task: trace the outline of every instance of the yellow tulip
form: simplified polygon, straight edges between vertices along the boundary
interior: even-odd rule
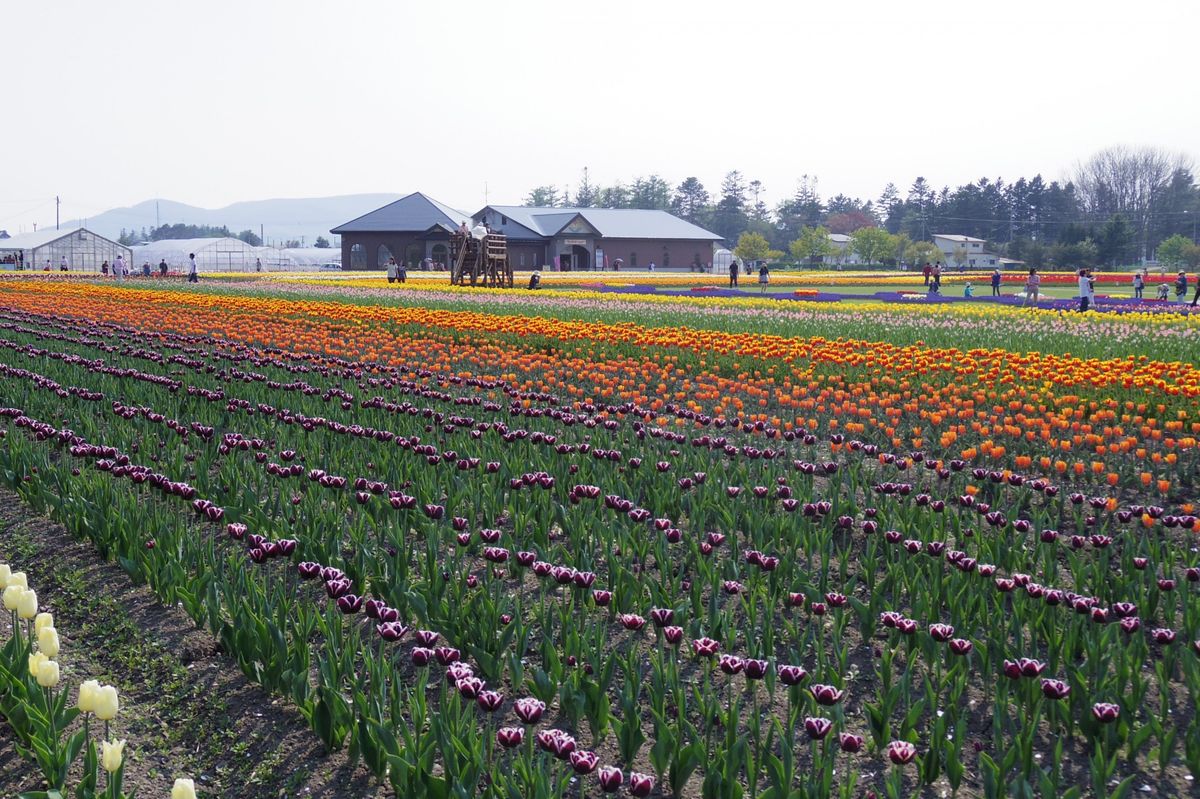
[[[111,741],[105,741],[102,745],[102,755],[101,759],[103,767],[107,772],[112,773],[117,771],[121,768],[123,760],[123,751],[126,741],[122,739]]]
[[[28,666],[30,675],[36,678],[39,672],[41,664],[49,660],[47,656],[40,652],[36,652],[29,655],[28,660]]]
[[[99,682],[93,679],[84,681],[79,688],[79,693],[77,705],[80,711],[84,713],[91,713],[95,711],[97,694],[100,688]]]
[[[34,626],[35,634],[40,632],[43,628],[50,627],[54,627],[53,615],[48,612],[41,612],[34,618]]]
[[[7,586],[17,585],[24,589],[29,587],[26,576],[24,572],[12,572],[9,577],[7,582]]]
[[[53,660],[46,660],[41,662],[36,676],[38,684],[43,687],[48,688],[56,687],[60,679],[60,673],[59,664]]]
[[[19,585],[10,582],[5,588],[2,596],[5,609],[11,611],[16,611],[18,607],[21,596],[26,589]]]
[[[95,695],[94,704],[94,711],[98,719],[105,721],[109,721],[116,717],[119,711],[119,700],[117,690],[114,686],[104,685],[99,688]]]
[[[0,563],[0,591],[7,587],[8,581],[12,574],[10,565],[6,563]]]
[[[17,610],[19,618],[23,620],[30,620],[34,619],[38,612],[38,602],[36,592],[31,589],[25,589],[21,595],[18,604]]]
[[[53,658],[57,657],[60,647],[60,640],[56,630],[53,626],[41,628],[37,633],[38,649],[49,658]]]
[[[171,794],[171,799],[196,799],[196,795],[193,780],[188,778],[177,778],[174,783]]]

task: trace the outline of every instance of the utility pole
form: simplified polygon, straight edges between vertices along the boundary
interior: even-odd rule
[[[60,197],[56,195],[56,230],[60,230],[60,210],[61,202]]]
[[[159,202],[156,198],[156,230],[160,225]]]

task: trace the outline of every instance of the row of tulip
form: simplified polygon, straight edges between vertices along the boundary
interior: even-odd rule
[[[11,634],[0,652],[0,711],[18,740],[17,752],[36,762],[48,788],[23,792],[20,799],[56,799],[66,794],[73,765],[82,753],[82,767],[72,794],[80,799],[125,799],[123,788],[126,740],[111,738],[109,725],[118,715],[120,704],[117,688],[88,679],[79,684],[75,706],[69,706],[70,691],[63,685],[59,660],[62,643],[50,612],[40,611],[37,593],[29,587],[25,572],[13,571],[9,564],[0,563],[0,588],[4,607],[11,615]],[[171,799],[196,799],[193,781],[182,777],[174,785]],[[99,750],[89,731],[92,717],[105,723]],[[104,785],[100,788],[99,770],[105,773]],[[72,733],[77,718],[82,718],[82,725]]]
[[[530,423],[550,425],[559,440],[547,443],[544,435],[535,445],[529,438],[508,437],[516,431],[476,430],[472,424],[458,425],[455,433],[441,432],[434,437],[439,443],[436,464],[428,464],[429,454],[414,451],[413,446],[397,447],[394,436],[389,443],[392,445],[386,449],[373,432],[369,438],[350,433],[353,423],[346,424],[346,432],[337,432],[325,424],[311,423],[323,402],[331,411],[340,411],[349,423],[355,415],[363,417],[363,431],[374,429],[378,433],[385,409],[323,390],[329,400],[303,395],[288,398],[292,423],[273,412],[262,411],[263,402],[250,402],[247,409],[238,402],[235,409],[243,413],[239,417],[250,429],[238,441],[266,440],[283,437],[275,449],[278,458],[287,463],[284,453],[291,451],[291,463],[305,463],[305,452],[328,452],[329,461],[323,464],[307,463],[303,475],[281,477],[282,467],[268,471],[266,463],[248,455],[242,459],[233,457],[232,449],[224,457],[214,453],[228,439],[216,437],[206,442],[201,432],[167,440],[165,448],[156,440],[158,426],[165,425],[165,419],[191,419],[184,429],[192,430],[193,423],[201,430],[212,428],[223,405],[238,399],[230,393],[236,384],[215,376],[225,368],[219,367],[209,375],[203,365],[189,377],[186,398],[181,387],[142,380],[121,369],[122,374],[96,373],[79,362],[55,361],[53,368],[60,371],[55,382],[59,388],[50,388],[48,383],[33,393],[21,389],[29,381],[17,375],[6,375],[6,385],[14,387],[14,398],[19,394],[19,404],[26,407],[42,404],[47,410],[52,406],[35,397],[45,395],[47,400],[68,402],[81,409],[92,401],[63,387],[86,382],[90,376],[98,381],[87,390],[88,394],[122,394],[138,398],[137,408],[162,407],[150,413],[163,417],[161,421],[152,421],[145,412],[130,416],[123,411],[114,417],[88,418],[82,413],[76,422],[89,430],[89,440],[107,441],[111,435],[116,457],[99,460],[113,460],[118,473],[114,476],[129,478],[133,485],[139,484],[134,478],[140,473],[126,471],[132,463],[120,464],[121,452],[136,454],[139,443],[149,455],[159,459],[159,469],[183,475],[190,469],[188,455],[196,457],[199,464],[220,463],[221,479],[205,479],[198,473],[192,482],[201,496],[215,500],[215,505],[202,508],[205,519],[215,516],[209,512],[211,507],[222,510],[222,516],[232,516],[248,524],[242,540],[261,533],[281,543],[284,539],[298,541],[293,556],[340,564],[358,586],[379,585],[377,589],[387,593],[388,604],[404,614],[406,622],[420,614],[418,599],[425,604],[424,615],[435,615],[447,622],[442,632],[456,643],[466,641],[477,649],[487,642],[471,631],[469,622],[500,617],[503,614],[485,611],[482,595],[501,587],[500,592],[520,593],[529,587],[528,579],[516,580],[516,576],[497,574],[505,570],[494,558],[488,558],[482,547],[475,549],[473,542],[477,538],[488,546],[513,552],[526,551],[524,544],[538,550],[544,562],[575,570],[598,573],[600,581],[594,590],[612,590],[615,601],[609,607],[622,608],[621,614],[653,618],[653,608],[674,605],[677,613],[681,605],[693,608],[682,623],[698,641],[702,632],[718,632],[711,640],[733,641],[736,631],[746,618],[758,616],[759,621],[753,623],[753,635],[746,635],[746,646],[762,646],[759,634],[767,636],[772,629],[788,629],[778,637],[802,642],[807,637],[815,647],[829,646],[825,639],[830,630],[835,638],[835,643],[828,647],[840,651],[835,655],[828,654],[820,661],[821,679],[842,691],[846,682],[853,684],[856,678],[848,677],[844,668],[833,668],[845,646],[836,642],[842,618],[872,618],[872,624],[880,624],[882,609],[861,615],[853,602],[843,606],[854,611],[832,610],[818,614],[815,607],[829,593],[871,599],[877,592],[885,602],[886,596],[913,594],[913,599],[931,606],[927,612],[916,608],[907,611],[913,617],[930,619],[930,630],[934,621],[944,617],[940,608],[947,599],[946,580],[958,580],[949,587],[972,599],[979,592],[960,578],[938,578],[938,572],[927,568],[923,553],[921,557],[900,556],[904,540],[930,540],[928,535],[913,534],[924,527],[940,540],[942,535],[951,536],[952,546],[949,549],[972,550],[972,554],[987,554],[1000,563],[1006,562],[999,550],[1013,548],[1016,522],[1031,521],[1032,529],[1052,527],[1058,533],[1062,531],[1063,510],[1071,526],[1078,525],[1083,532],[1095,529],[1097,537],[1119,532],[1111,538],[1127,552],[1126,542],[1145,548],[1150,560],[1158,568],[1178,563],[1177,573],[1184,575],[1185,563],[1180,562],[1182,551],[1177,548],[1180,540],[1175,534],[1185,528],[1178,526],[1166,530],[1148,542],[1139,541],[1122,526],[1116,514],[1133,510],[1123,504],[1096,514],[1096,522],[1089,524],[1084,514],[1071,511],[1071,508],[1086,506],[1068,500],[1066,491],[1055,497],[1056,502],[1046,504],[1044,491],[1034,492],[1037,502],[1025,498],[1028,486],[1015,486],[1004,476],[1001,483],[992,484],[990,472],[976,478],[969,469],[951,473],[949,465],[936,464],[934,469],[918,468],[906,457],[907,469],[915,470],[918,477],[906,495],[873,490],[877,484],[881,488],[899,470],[894,459],[890,464],[877,459],[860,449],[849,448],[851,442],[810,444],[794,439],[776,445],[789,453],[785,458],[749,457],[749,447],[756,436],[762,435],[752,424],[749,429],[733,428],[729,433],[744,464],[724,466],[727,455],[723,444],[719,449],[695,448],[672,455],[670,449],[679,446],[679,442],[655,435],[651,425],[640,428],[626,420],[611,432],[614,443],[601,449],[624,449],[616,467],[607,457],[602,460],[591,455],[594,449],[581,450],[581,434],[596,435],[607,428],[603,424],[587,428],[580,421],[568,424],[561,414],[557,417],[545,414],[532,418],[540,421]],[[788,541],[798,539],[802,551],[819,560],[832,554],[834,565],[846,560],[838,555],[845,543],[870,547],[880,567],[875,577],[861,574],[848,581],[844,572],[839,577],[837,564],[828,576],[834,585],[820,586],[815,595],[808,596],[812,611],[808,621],[789,629],[773,610],[769,624],[762,612],[775,605],[774,595],[798,579],[795,554],[785,548]],[[508,609],[517,611],[509,625],[498,625],[506,630],[516,626],[551,631],[550,636],[574,657],[579,658],[588,648],[569,643],[567,637],[602,628],[576,619],[578,605],[553,590],[539,590],[539,599],[515,603]],[[642,523],[633,519],[627,513],[614,525],[607,521],[594,525],[587,521],[593,513],[585,497],[579,497],[567,489],[572,481],[554,480],[555,476],[562,478],[575,466],[577,485],[593,484],[605,486],[601,493],[637,497],[650,514]],[[981,630],[980,620],[994,614],[991,604],[971,610],[969,602],[962,610],[947,602],[953,615],[948,621],[977,644],[975,655],[989,658],[983,674],[997,673],[1000,667],[1000,654],[1031,654],[1024,647],[1011,651]],[[415,415],[390,416],[409,429],[400,431],[409,446],[421,427],[435,424],[432,409],[441,403],[448,407],[447,416],[436,422],[439,430],[448,424],[450,413],[461,413],[458,400],[471,398],[471,387],[440,381],[437,396],[424,396],[428,417],[419,405],[411,408]],[[1053,559],[1066,558],[1062,576],[1084,592],[1101,597],[1105,589],[1092,568],[1113,545],[1100,546],[1089,538],[1081,550],[1063,550]],[[979,505],[950,500],[956,496],[978,496],[996,506],[1001,497],[1032,510],[1035,516],[1005,521],[993,534],[990,520],[985,534],[965,535],[972,523],[993,511],[986,509],[981,512]],[[546,690],[550,698],[558,700],[561,712],[575,700],[562,687],[585,677],[553,665],[551,657],[544,653],[529,679],[539,691]],[[810,479],[801,469],[795,472],[799,482],[789,486],[796,496],[778,497],[773,487],[769,498],[749,489],[751,486],[776,486],[782,469],[790,470],[795,449],[804,446],[813,450],[798,459],[806,463],[819,463],[829,459],[837,468],[829,475]],[[181,550],[183,534],[158,534],[159,530],[179,529],[177,521],[172,525],[156,525],[156,548],[138,554],[136,547],[113,547],[140,568],[162,569],[160,561]],[[273,554],[255,567],[263,573],[257,575],[252,570],[229,578],[219,596],[226,609],[264,589],[244,590],[239,581],[243,574],[250,583],[286,582],[271,564],[286,553]],[[401,560],[419,564],[421,558],[415,555],[414,543],[426,544],[434,534],[440,548],[443,544],[450,547],[434,557],[432,567],[408,574],[407,589],[397,592],[388,586],[398,577],[394,570],[388,579],[388,570],[401,568]],[[297,489],[288,482],[307,474],[310,467],[321,466],[326,475],[363,474],[372,470],[367,464],[374,463],[376,471],[392,479],[366,480],[362,489],[352,486],[357,480],[345,480],[342,489],[332,482],[320,483],[319,476],[311,489]],[[704,544],[712,545],[700,532],[713,526],[727,530],[732,552],[768,552],[757,564],[740,556],[714,560],[702,551]],[[355,635],[362,633],[343,627],[345,618],[334,601],[330,609],[333,619],[343,618],[336,628],[322,613],[315,623],[324,626],[321,638],[327,642],[340,638],[339,651],[351,651]],[[390,483],[399,486],[412,482],[399,490],[415,499],[410,511],[387,509],[390,503],[380,503],[373,493],[372,482],[385,484],[380,489],[385,496]],[[465,487],[456,486],[457,463],[478,457],[482,474],[484,464],[498,463],[493,484],[469,470],[470,482]],[[450,584],[439,602],[452,606],[455,603],[479,609],[478,619],[455,618],[459,614],[433,609],[433,603],[440,600],[435,584],[446,581],[442,573],[451,574]],[[306,379],[328,388],[354,392],[353,384],[362,378],[331,373],[316,374],[306,371]],[[1039,626],[1057,629],[1064,623],[1047,616],[1039,622],[1040,614],[1024,604],[1014,603],[1017,621],[1036,629]],[[924,643],[907,651],[902,637],[881,647],[896,663],[923,656]],[[587,553],[615,546],[625,553],[633,553],[634,565],[644,568],[631,568],[609,557],[592,562],[601,568],[591,569],[587,559],[593,556]],[[674,733],[669,722],[670,706],[663,708],[666,723],[658,723],[653,714],[646,718],[654,724],[654,741],[670,740],[672,735],[683,736],[687,745],[690,734],[682,725]],[[331,546],[324,541],[329,537],[319,532],[323,528],[348,529],[352,550],[357,550],[347,563],[344,545]],[[68,482],[86,486],[90,494],[101,490],[95,482],[82,474],[68,479],[60,466],[50,470],[50,463],[40,465],[47,480],[52,473]],[[495,664],[488,663],[497,656],[506,654],[507,646],[497,646],[493,642],[475,663],[482,672],[496,672]],[[1174,604],[1170,613],[1177,618],[1171,625],[1186,630],[1195,627],[1188,619],[1188,600]],[[896,542],[897,555],[887,555],[891,547],[884,547],[879,533],[889,526],[899,527],[901,539]],[[867,490],[880,497],[874,517],[865,517],[864,509],[856,507]],[[775,661],[774,647],[750,652],[751,673],[757,673],[757,661]],[[663,587],[665,601],[643,604],[647,592],[658,590],[656,572],[671,583]],[[550,480],[550,487],[532,492],[523,475],[535,475],[540,470]],[[669,523],[657,536],[647,535],[647,524],[655,518],[684,520],[687,524]],[[818,491],[831,498],[830,509],[819,516],[806,516],[802,509],[823,501]],[[459,545],[457,537],[468,530],[455,530],[455,518],[465,518],[472,533],[468,547]],[[760,740],[752,746],[755,760],[766,751],[782,752],[773,748],[780,743],[777,737],[771,746]],[[1089,643],[1088,627],[1066,624],[1076,640]],[[255,369],[269,372],[283,370],[283,364],[273,366],[259,353]],[[1101,688],[1103,681],[1069,693],[1087,698],[1088,693],[1101,689],[1108,695],[1110,688]],[[136,357],[125,344],[109,353],[110,358],[132,359]],[[921,739],[936,740],[935,730],[925,728],[924,713],[917,713],[923,733]],[[706,607],[714,597],[719,611],[715,615],[695,611],[695,603]],[[633,726],[620,728],[630,750],[635,752]],[[707,475],[720,475],[720,480],[698,481],[691,475],[701,466]],[[270,399],[266,390],[271,380],[254,382],[258,398]],[[505,665],[498,679],[513,684],[514,664]],[[734,579],[748,590],[731,593],[724,588],[725,580]],[[951,684],[966,676],[966,669],[945,672],[946,680]],[[664,573],[662,565],[678,561],[688,572]],[[600,659],[593,665],[593,673],[603,674],[613,659]],[[1146,656],[1130,649],[1128,655],[1122,655],[1130,664],[1139,663]],[[471,572],[479,589],[471,589],[469,579],[459,584],[458,577],[466,570]],[[748,487],[742,496],[730,498],[726,488],[741,485]],[[694,707],[683,715],[691,723],[706,716]],[[333,657],[322,658],[322,682],[332,668]],[[669,659],[650,651],[651,660],[666,670]],[[629,454],[631,451],[647,463],[647,469],[634,468]],[[1149,612],[1160,624],[1167,619],[1167,607]],[[189,560],[206,573],[210,568],[204,561],[192,561],[193,551],[185,548]],[[663,695],[671,697],[673,678],[664,677]],[[35,478],[25,490],[33,495],[45,478]],[[1007,563],[1016,564],[1021,558],[1019,547],[1008,554]],[[721,698],[716,688],[701,692],[707,701]],[[221,400],[209,400],[198,392],[225,392]],[[1163,516],[1187,516],[1186,512],[1158,514],[1158,520],[1151,516],[1157,530]],[[871,534],[861,527],[866,521],[876,521],[879,530]],[[740,654],[728,653],[727,668],[735,669]],[[109,519],[93,516],[93,527],[108,527]],[[302,637],[292,636],[290,627],[284,624],[289,647]],[[782,667],[768,667],[764,679],[784,672]],[[424,506],[442,506],[440,518],[424,510]],[[263,551],[262,547],[243,547],[237,552],[244,558],[256,549]],[[357,717],[382,721],[386,716],[367,712]],[[949,483],[939,483],[938,470],[950,471]],[[925,492],[934,498],[925,504],[917,504],[916,497]],[[220,484],[245,486],[246,494],[231,491]],[[508,463],[522,463],[526,469],[510,473]],[[939,754],[932,759],[949,768],[947,755]],[[886,715],[889,720],[898,719],[899,703]],[[744,731],[747,727],[739,714],[733,726]],[[747,562],[751,567],[748,578],[737,573]],[[790,515],[783,503],[799,498]],[[398,390],[399,386],[374,386],[374,391]],[[443,458],[442,455],[453,448],[462,457]],[[850,517],[851,528],[841,528],[840,517]],[[1146,590],[1144,581],[1128,586],[1139,592]],[[1061,550],[1050,542],[1037,552]],[[564,502],[563,510],[554,509],[553,496]],[[677,483],[685,477],[694,483],[685,489]],[[369,672],[379,661],[368,659],[364,668]],[[493,535],[483,530],[499,530],[502,538],[489,540]],[[820,732],[819,716],[812,716],[814,731]],[[1145,606],[1154,593],[1136,597]],[[614,617],[611,622],[626,630],[625,621]],[[224,354],[213,352],[212,364],[225,358]],[[465,448],[469,445],[481,448],[468,457]],[[271,533],[283,529],[295,530],[299,535]],[[740,761],[732,774],[750,768]],[[553,531],[562,524],[569,539]],[[683,530],[676,544],[668,540],[677,537],[669,532]],[[503,436],[503,450],[500,441],[488,443],[491,436]],[[205,360],[203,353],[189,353],[189,358]],[[940,514],[931,509],[935,502],[943,503]],[[1066,638],[1051,649],[1069,647]],[[858,689],[868,696],[872,689],[865,684]],[[129,541],[144,547],[144,536]],[[870,596],[853,583],[867,584]],[[632,667],[625,673],[627,680],[638,672]],[[327,708],[336,706],[336,698],[327,698]],[[857,733],[838,726],[838,732],[854,735]],[[834,626],[815,636],[825,623]],[[543,678],[553,689],[537,686]],[[902,698],[906,711],[911,708],[908,697]],[[960,566],[949,574],[967,574]],[[942,661],[938,658],[926,661],[933,667]],[[367,680],[366,685],[378,685],[386,681]],[[629,698],[615,695],[619,706]],[[765,570],[761,563],[780,561]],[[289,495],[299,496],[298,504],[289,501]],[[1062,533],[1061,541],[1070,541],[1070,534]],[[534,410],[543,399],[523,410]],[[559,454],[560,445],[573,448]],[[1136,565],[1124,567],[1135,575]],[[708,518],[692,527],[695,518]],[[936,592],[931,596],[921,596],[932,588]],[[665,463],[669,468],[659,470],[656,464]],[[543,478],[536,476],[532,483],[541,484]],[[976,488],[974,495],[965,490],[967,486]],[[1072,711],[1071,718],[1078,720],[1082,716]],[[388,546],[396,550],[394,555],[387,554]],[[469,507],[483,510],[463,513]],[[779,660],[780,663],[795,662],[790,658]],[[71,344],[70,347],[86,347],[83,343]],[[248,503],[248,494],[259,499]],[[211,541],[217,552],[225,551]],[[298,632],[303,630],[304,622],[298,623]],[[24,451],[35,459],[34,450]],[[181,585],[187,586],[187,580],[176,580]],[[254,414],[244,413],[248,408],[257,411]],[[601,534],[599,528],[614,528]],[[348,678],[347,671],[335,676]],[[55,437],[47,431],[47,442]],[[1110,667],[1097,668],[1107,674]],[[358,494],[368,497],[361,503]],[[172,348],[164,348],[164,353],[172,353]],[[285,594],[278,595],[281,606]],[[888,635],[904,635],[903,630]],[[934,706],[926,703],[926,713]],[[564,546],[567,539],[575,546]],[[1048,583],[1046,574],[1039,581]],[[902,687],[902,694],[913,686]],[[723,708],[726,719],[730,708]],[[420,381],[433,384],[428,377]],[[66,397],[59,396],[59,391],[67,392]],[[500,410],[484,412],[498,415]],[[602,548],[596,546],[609,538]],[[195,340],[186,346],[195,348]],[[893,669],[881,669],[881,675]],[[881,699],[887,699],[887,693],[880,694]],[[621,713],[622,722],[629,714]],[[821,659],[819,652],[810,655]],[[682,588],[686,579],[690,587]],[[1125,601],[1124,595],[1114,601]],[[282,393],[282,388],[269,390]],[[669,548],[682,546],[682,551]],[[267,665],[267,658],[258,661]],[[174,384],[182,381],[172,377]],[[820,448],[830,447],[822,454]],[[165,581],[160,581],[160,587],[165,587]],[[364,736],[357,736],[357,740],[365,740]],[[513,480],[522,487],[515,488]],[[947,520],[943,527],[939,520]],[[1173,684],[1169,677],[1165,684]],[[314,712],[314,719],[322,714]],[[356,593],[361,598],[361,588]]]

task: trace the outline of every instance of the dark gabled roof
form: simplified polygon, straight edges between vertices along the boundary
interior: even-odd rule
[[[416,192],[334,228],[330,232],[337,235],[359,232],[403,232],[422,233],[437,225],[442,225],[456,230],[462,221],[470,219],[471,215],[440,203],[419,192]]]

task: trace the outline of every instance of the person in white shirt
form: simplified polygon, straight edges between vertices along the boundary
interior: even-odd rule
[[[1088,310],[1092,300],[1091,283],[1086,269],[1080,269],[1078,273],[1078,286],[1080,305],[1079,311],[1084,312]]]
[[[198,267],[196,261],[196,257],[194,253],[189,253],[188,279],[187,277],[188,282],[197,283],[198,281]]]
[[[387,277],[387,281],[389,284],[394,283],[397,276],[397,264],[395,258],[393,257],[388,260],[386,267]]]
[[[68,271],[68,263],[65,255],[61,258],[60,267],[60,271],[64,272]]]
[[[119,279],[124,279],[126,275],[126,267],[123,255],[118,255],[114,267],[114,276]]]

